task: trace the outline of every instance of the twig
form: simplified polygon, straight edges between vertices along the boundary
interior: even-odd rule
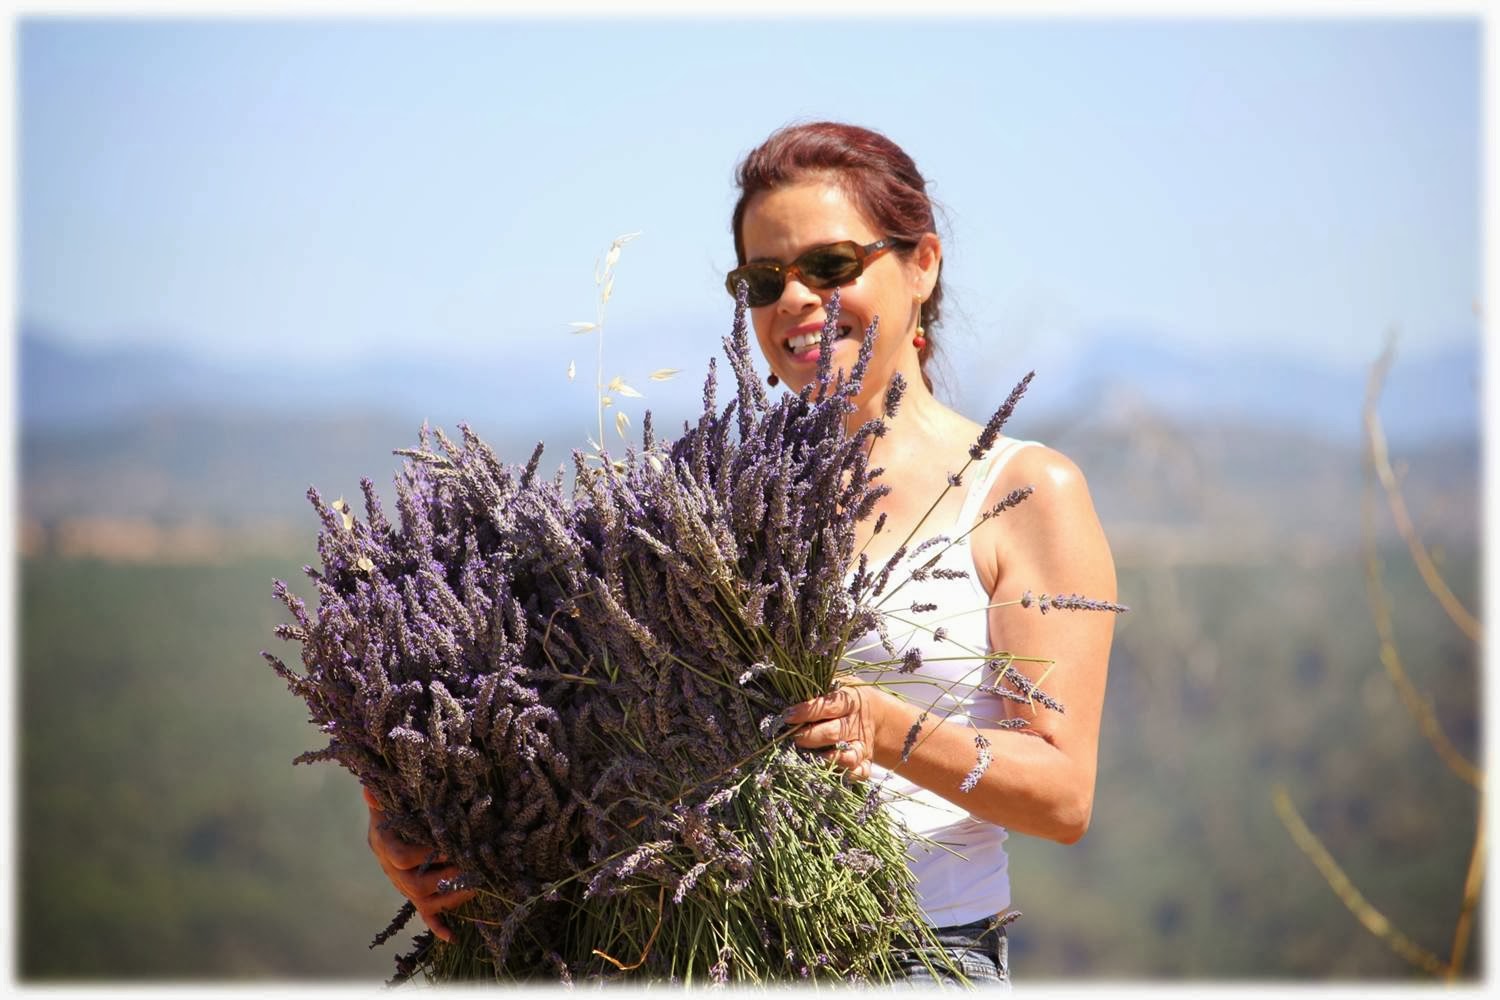
[[[1449,962],[1448,977],[1450,982],[1457,978],[1464,962],[1472,930],[1474,912],[1477,906],[1481,883],[1483,879],[1485,846],[1484,835],[1484,796],[1480,795],[1474,842],[1464,888],[1464,894]]]
[[[1418,535],[1408,512],[1396,478],[1389,464],[1386,442],[1375,404],[1380,392],[1385,375],[1394,357],[1394,344],[1390,342],[1372,369],[1365,400],[1364,418],[1369,447],[1369,457],[1387,495],[1389,505],[1399,533],[1406,542],[1424,582],[1454,623],[1475,643],[1482,641],[1482,626],[1453,594],[1443,579]]]
[[[1371,467],[1367,465],[1365,490],[1362,495],[1361,509],[1366,558],[1366,579],[1373,619],[1379,638],[1380,659],[1406,707],[1437,754],[1458,777],[1476,788],[1481,788],[1483,779],[1479,769],[1455,748],[1438,722],[1430,700],[1417,692],[1405,670],[1396,643],[1390,613],[1390,601],[1385,591],[1375,540],[1373,483],[1370,476]],[[1375,398],[1372,394],[1366,400],[1366,427],[1371,436],[1371,455],[1377,451],[1374,435],[1380,433],[1378,417],[1374,416]],[[1370,384],[1371,393],[1379,393],[1382,366],[1389,365],[1390,347],[1378,362]]]
[[[658,915],[656,924],[646,942],[640,957],[635,963],[627,965],[616,959],[599,949],[593,949],[593,954],[606,960],[614,965],[621,971],[631,971],[641,966],[646,960],[664,919],[664,902],[665,886],[660,886],[658,901]]]
[[[1301,819],[1284,788],[1278,785],[1272,791],[1273,804],[1281,820],[1300,849],[1311,859],[1336,895],[1367,929],[1382,940],[1403,958],[1433,975],[1451,974],[1449,969],[1437,956],[1418,945],[1396,928],[1360,894],[1323,845]]]

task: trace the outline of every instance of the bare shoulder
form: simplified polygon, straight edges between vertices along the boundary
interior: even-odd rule
[[[1033,493],[1023,505],[1034,512],[1053,510],[1063,514],[1065,508],[1083,504],[1092,512],[1093,507],[1084,473],[1068,456],[1052,448],[1037,444],[1029,444],[1018,449],[1012,456],[992,487],[991,496],[995,502],[1017,489],[1030,487]]]
[[[991,590],[1006,577],[1021,573],[1041,587],[1060,586],[1113,590],[1113,560],[1083,472],[1071,458],[1050,447],[1033,444],[1017,449],[993,483],[987,501],[989,509],[1017,490],[1031,489],[1024,500],[988,521],[976,534],[976,563]]]

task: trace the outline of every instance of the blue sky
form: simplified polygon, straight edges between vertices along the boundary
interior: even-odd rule
[[[570,19],[205,21],[21,19],[17,32],[18,316],[78,344],[171,343],[222,359],[278,357],[300,365],[411,351],[461,362],[561,371],[575,356],[584,369],[593,351],[565,323],[594,317],[593,261],[618,233],[643,232],[621,255],[605,350],[643,371],[668,365],[699,371],[729,323],[721,273],[733,263],[728,224],[735,162],[775,127],[795,119],[832,117],[880,128],[913,154],[947,212],[948,347],[956,370],[1123,329],[1206,352],[1251,350],[1352,367],[1370,362],[1393,323],[1409,356],[1479,337],[1481,25],[1477,18],[1346,20],[1097,20],[1093,19],[793,20]]]

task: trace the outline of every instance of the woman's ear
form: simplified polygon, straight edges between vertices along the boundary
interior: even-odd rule
[[[926,233],[919,240],[912,259],[917,269],[917,285],[914,292],[924,300],[930,297],[938,279],[942,255],[941,241],[935,233]]]

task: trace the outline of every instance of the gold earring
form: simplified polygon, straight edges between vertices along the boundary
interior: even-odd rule
[[[921,322],[920,313],[921,307],[924,303],[920,296],[914,295],[913,299],[919,310],[919,316],[913,340],[913,344],[919,351],[925,347],[927,342],[924,328]]]

